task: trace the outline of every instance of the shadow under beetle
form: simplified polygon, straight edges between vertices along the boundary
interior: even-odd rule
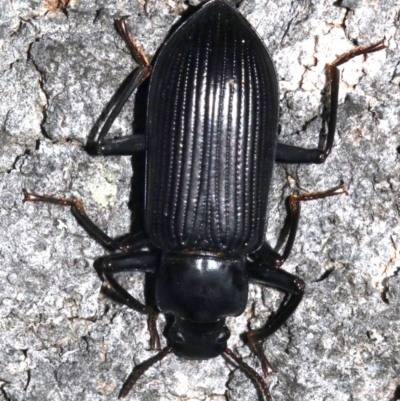
[[[327,120],[327,135],[322,149],[309,149],[277,143],[279,101],[277,75],[270,55],[255,31],[241,14],[224,0],[211,0],[187,20],[165,41],[152,66],[128,32],[123,18],[117,22],[117,28],[139,66],[128,78],[105,109],[87,141],[91,153],[106,155],[130,155],[146,151],[145,232],[129,236],[120,241],[112,239],[91,221],[79,200],[38,195],[25,191],[25,201],[41,201],[71,206],[72,212],[81,226],[102,245],[117,253],[96,260],[95,266],[103,282],[106,293],[136,311],[148,315],[152,349],[161,349],[156,327],[156,317],[159,312],[172,316],[172,321],[165,333],[168,345],[152,358],[136,367],[122,388],[119,397],[125,397],[138,379],[150,366],[172,352],[179,356],[190,359],[207,359],[225,355],[234,360],[260,387],[266,399],[272,400],[265,380],[227,347],[229,332],[224,318],[242,314],[246,307],[249,282],[284,291],[288,296],[278,312],[261,328],[247,332],[247,343],[260,359],[264,373],[268,373],[269,365],[262,348],[262,341],[279,329],[293,313],[303,296],[304,282],[299,278],[280,269],[292,249],[300,214],[300,202],[346,193],[343,184],[326,191],[289,196],[288,234],[282,255],[274,251],[265,243],[267,200],[274,163],[323,163],[330,152],[333,144],[338,102],[339,73],[337,66],[358,55],[374,52],[384,48],[383,40],[370,46],[354,48],[327,65],[328,83],[330,87],[330,105]],[[104,140],[113,122],[130,96],[149,77],[149,84],[146,133],[109,140]],[[114,278],[114,274],[123,271],[145,272],[154,275],[156,307],[143,304],[130,295]]]

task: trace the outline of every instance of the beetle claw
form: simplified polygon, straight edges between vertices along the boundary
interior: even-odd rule
[[[261,363],[262,369],[265,376],[266,377],[268,377],[270,373],[274,373],[276,372],[272,367],[263,350],[261,342],[260,343],[254,344],[254,346],[255,352]]]

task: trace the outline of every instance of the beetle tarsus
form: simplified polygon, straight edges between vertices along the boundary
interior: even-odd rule
[[[142,67],[150,67],[149,63],[146,56],[142,50],[137,44],[130,33],[128,28],[126,24],[126,20],[130,17],[129,16],[125,16],[120,19],[116,21],[116,27],[120,35],[125,42],[134,60]]]
[[[333,63],[330,63],[331,66],[337,67],[345,63],[355,57],[362,55],[368,54],[385,49],[386,45],[384,44],[386,37],[377,42],[370,45],[365,45],[356,47],[348,51],[337,57]]]
[[[323,132],[325,132],[325,124],[327,124],[327,132],[325,142],[322,149],[307,149],[300,147],[277,143],[276,161],[280,163],[315,164],[319,164],[324,163],[330,154],[333,146],[336,128],[339,92],[340,72],[338,67],[355,57],[371,53],[382,50],[387,46],[384,44],[385,38],[383,39],[371,45],[357,47],[350,50],[337,57],[332,63],[328,63],[326,67],[327,75],[327,92],[330,94],[328,103],[324,110],[323,116],[324,122],[324,128]]]
[[[324,191],[314,192],[309,192],[298,194],[293,194],[287,198],[288,214],[288,219],[282,231],[283,235],[281,237],[282,243],[286,237],[286,242],[284,245],[282,254],[272,250],[268,244],[265,244],[258,253],[263,261],[269,265],[273,265],[277,268],[281,267],[290,254],[295,240],[300,216],[301,202],[306,201],[315,200],[338,195],[348,195],[344,182],[342,181],[339,185]]]
[[[235,361],[243,371],[249,375],[249,377],[255,381],[262,391],[267,401],[272,401],[272,398],[269,390],[267,384],[259,374],[239,357],[231,350],[228,347],[224,352],[224,354]]]
[[[251,349],[258,358],[260,360],[262,369],[264,374],[266,378],[268,377],[270,372],[275,373],[275,372],[266,356],[262,346],[262,342],[257,342],[253,340],[253,334],[257,333],[255,332],[257,331],[250,331],[247,335],[247,339],[249,348]]]
[[[24,198],[23,202],[42,202],[62,205],[63,206],[70,206],[76,208],[81,214],[86,214],[84,208],[83,203],[77,199],[71,198],[58,197],[47,195],[41,195],[27,191],[26,189],[23,189]]]
[[[45,195],[41,195],[29,192],[25,189],[23,190],[24,196],[24,202],[30,201],[33,202],[42,202],[61,205],[62,206],[70,206],[72,213],[78,222],[86,232],[103,246],[109,249],[116,250],[120,249],[118,242],[112,239],[97,226],[86,214],[83,204],[80,200],[72,198],[68,198]]]
[[[156,363],[160,361],[173,351],[171,347],[166,347],[157,354],[151,358],[143,362],[135,367],[124,384],[120,391],[118,398],[125,398],[128,394],[139,378],[152,366]]]

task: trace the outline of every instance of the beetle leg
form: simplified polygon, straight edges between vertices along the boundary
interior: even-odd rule
[[[270,248],[268,244],[263,245],[263,246],[258,253],[264,261],[278,268],[283,264],[290,254],[294,243],[298,227],[299,217],[300,219],[301,202],[329,197],[348,193],[343,182],[340,185],[325,191],[304,193],[300,194],[294,194],[288,197],[287,201],[289,212],[287,221],[282,231],[283,235],[287,235],[287,238],[283,253],[281,255]]]
[[[35,194],[23,189],[24,197],[24,202],[43,202],[57,204],[71,207],[71,211],[74,216],[83,229],[103,247],[115,251],[117,250],[126,251],[130,248],[126,245],[121,245],[119,241],[113,239],[105,233],[88,217],[84,209],[82,202],[76,199],[71,198],[71,199],[66,198]]]
[[[157,354],[149,359],[143,362],[136,366],[128,377],[120,391],[118,398],[125,398],[141,376],[152,366],[156,363],[160,361],[173,351],[172,347],[166,347]]]
[[[125,252],[145,251],[149,252],[153,251],[157,249],[151,244],[147,236],[144,232],[140,231],[133,234],[132,233],[117,240],[119,244],[121,250]]]
[[[137,44],[129,32],[128,26],[126,25],[126,21],[129,17],[125,16],[120,19],[116,21],[116,28],[119,34],[125,42],[131,54],[133,59],[142,67],[149,67],[150,65],[144,53],[141,49]]]
[[[150,74],[150,67],[135,69],[125,80],[121,86],[113,96],[100,116],[90,133],[86,147],[87,151],[92,154],[99,155],[130,155],[134,152],[144,150],[144,135],[136,135],[104,141],[104,138],[109,131],[114,121],[131,95]]]
[[[247,339],[250,347],[260,359],[264,373],[267,377],[270,365],[263,351],[261,341],[264,340],[280,328],[293,313],[299,304],[302,298],[304,292],[305,284],[302,279],[287,272],[281,269],[258,262],[249,264],[249,278],[250,282],[256,283],[281,290],[288,293],[288,296],[280,310],[260,329],[252,330],[247,333]]]
[[[323,157],[324,151],[319,149],[307,149],[295,146],[279,143],[277,145],[275,160],[278,163],[304,164],[319,163],[324,162]]]
[[[327,72],[328,84],[330,87],[330,101],[327,121],[328,129],[327,137],[323,149],[307,149],[295,146],[287,145],[278,143],[276,157],[276,162],[285,163],[307,164],[308,163],[323,163],[329,155],[333,145],[336,126],[338,102],[340,71],[337,67],[357,56],[374,52],[379,51],[385,48],[384,39],[369,46],[359,46],[341,55],[332,63],[327,64]]]
[[[159,260],[157,253],[145,251],[141,251],[133,254],[117,254],[104,257],[96,260],[94,266],[99,276],[103,282],[103,291],[113,299],[140,313],[148,315],[148,326],[150,334],[150,348],[157,350],[161,349],[160,341],[156,325],[158,313],[152,306],[145,305],[137,300],[126,290],[119,283],[114,277],[115,273],[131,271],[137,271],[147,273],[154,273]]]
[[[255,381],[262,391],[267,401],[272,401],[272,398],[269,390],[267,384],[257,372],[246,363],[238,356],[231,350],[228,347],[224,352],[225,356],[226,355],[236,362],[241,369],[245,372]]]
[[[105,156],[115,155],[120,156],[131,156],[133,153],[145,150],[146,139],[144,134],[136,134],[131,136],[116,138],[111,140],[103,141],[102,140],[97,149],[98,149],[98,154]],[[88,145],[89,147],[92,145]],[[91,150],[89,149],[90,152],[93,148]]]
[[[145,235],[141,233],[129,236],[120,241],[115,240],[111,238],[106,234],[88,217],[84,209],[82,202],[76,199],[62,198],[31,193],[23,189],[24,201],[53,203],[71,207],[71,210],[78,222],[86,232],[104,247],[113,250],[119,250],[127,253],[112,255],[97,260],[94,266],[96,270],[103,282],[103,290],[108,296],[141,313],[148,315],[148,324],[151,340],[151,349],[160,349],[160,342],[156,327],[156,320],[158,313],[155,309],[150,306],[142,304],[129,294],[117,281],[113,276],[114,273],[131,270],[154,273],[158,257]]]
[[[128,31],[125,21],[127,17],[124,17],[116,22],[116,26],[119,33],[126,43],[134,60],[139,64],[139,68],[133,71],[126,79],[111,99],[92,129],[88,138],[87,147],[88,152],[92,154],[113,155],[130,155],[137,151],[145,150],[145,142],[144,135],[136,135],[105,141],[104,139],[116,118],[120,113],[125,104],[132,94],[151,74],[151,66],[143,52],[136,43]]]

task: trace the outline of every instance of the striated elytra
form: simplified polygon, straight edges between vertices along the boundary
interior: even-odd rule
[[[112,239],[91,221],[79,200],[35,194],[25,191],[25,201],[46,202],[71,206],[72,213],[85,230],[103,246],[114,253],[96,260],[95,267],[103,283],[103,290],[113,298],[148,317],[152,349],[161,350],[154,357],[136,367],[128,378],[119,395],[125,397],[139,378],[148,368],[172,352],[187,359],[207,359],[223,355],[235,361],[259,386],[267,401],[272,399],[267,385],[260,375],[244,362],[227,347],[229,330],[225,323],[226,316],[239,316],[246,308],[249,282],[284,291],[287,295],[285,302],[264,327],[246,333],[246,342],[260,359],[263,371],[267,374],[269,365],[262,348],[262,341],[279,329],[295,310],[303,295],[305,282],[279,268],[289,255],[296,235],[301,202],[346,193],[343,184],[325,191],[290,196],[288,200],[289,217],[287,239],[281,254],[271,249],[265,241],[268,195],[274,163],[322,163],[330,153],[334,138],[338,98],[339,74],[337,66],[356,56],[384,49],[383,41],[345,53],[327,66],[330,101],[325,142],[322,148],[309,149],[277,143],[279,100],[277,75],[270,55],[255,31],[237,9],[224,0],[210,0],[170,35],[160,50],[152,66],[128,32],[124,18],[117,22],[117,27],[139,67],[131,73],[107,106],[90,134],[87,148],[92,154],[111,155],[129,155],[146,154],[145,225],[141,232],[130,234],[122,240]],[[149,78],[146,132],[116,139],[105,140],[113,122],[132,93]],[[114,275],[123,271],[148,273],[154,280],[154,305],[140,303],[119,284]],[[158,313],[167,314],[166,332],[167,345],[162,351],[155,323]]]

